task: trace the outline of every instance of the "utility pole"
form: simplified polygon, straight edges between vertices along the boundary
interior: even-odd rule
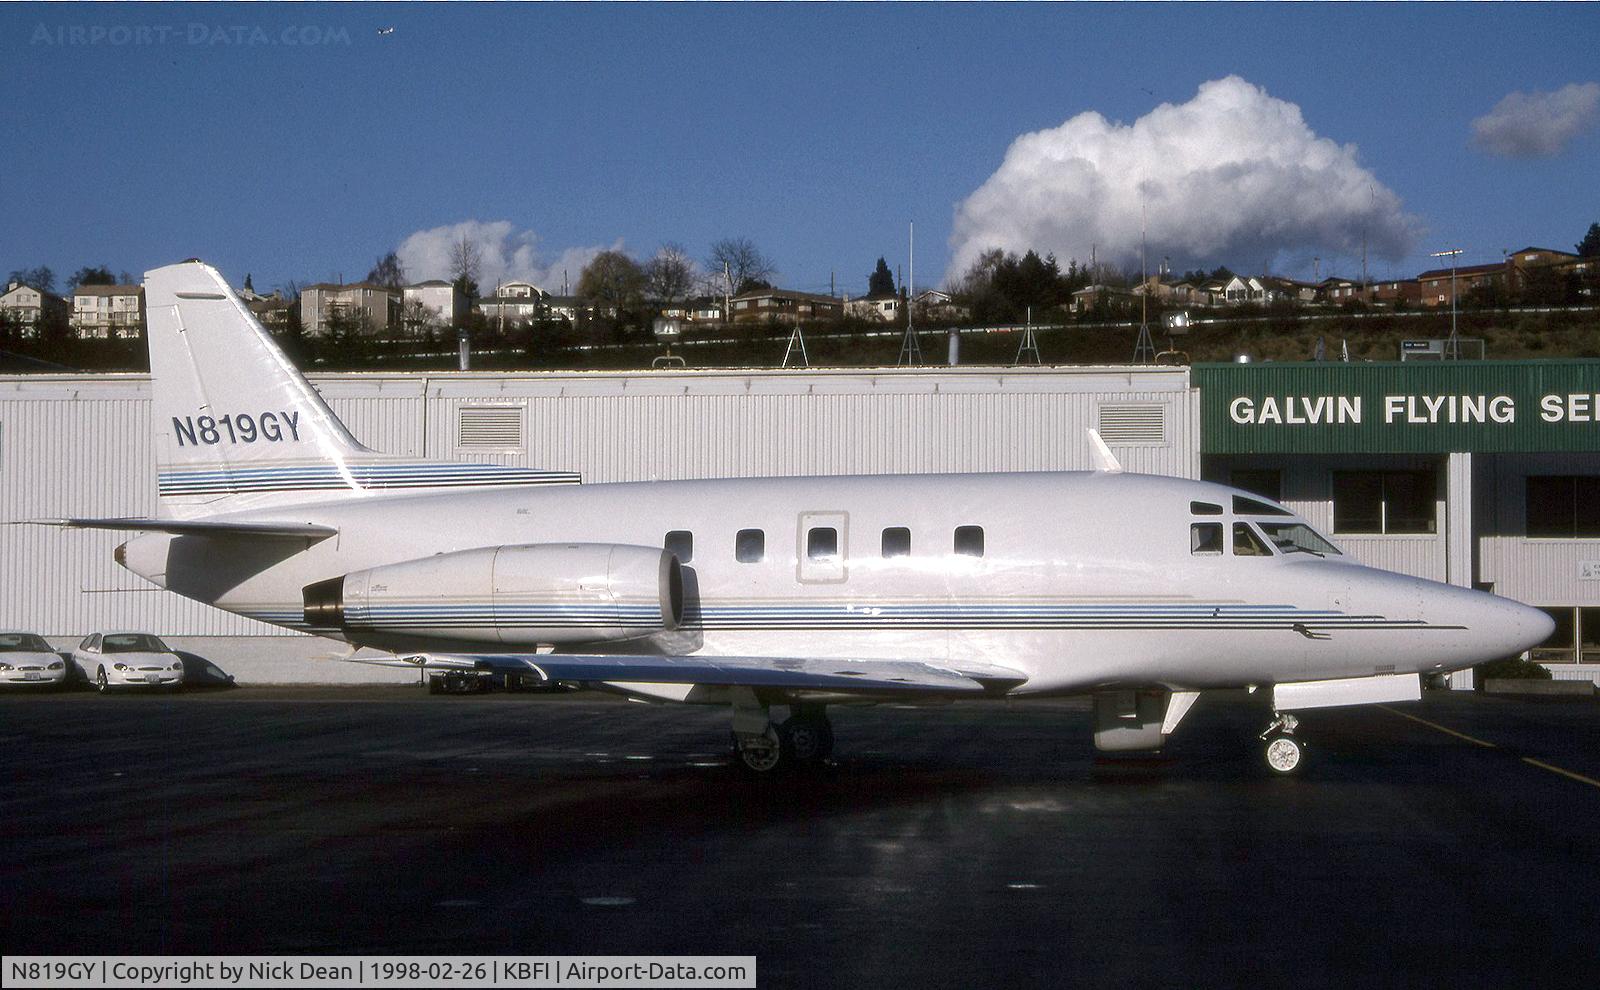
[[[1155,350],[1147,322],[1147,302],[1149,289],[1146,254],[1146,219],[1144,198],[1141,190],[1141,322],[1133,359],[1135,364],[1145,361],[1155,361]]]
[[[1459,247],[1430,254],[1434,258],[1451,257],[1451,333],[1445,348],[1445,358],[1453,360],[1460,360],[1460,343],[1457,324],[1457,284],[1456,279],[1457,257],[1463,252]]]

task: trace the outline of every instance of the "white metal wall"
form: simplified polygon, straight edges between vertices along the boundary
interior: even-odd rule
[[[1526,480],[1529,475],[1600,475],[1600,453],[1478,455],[1475,487],[1478,491],[1479,579],[1493,582],[1495,592],[1532,604],[1554,606],[1600,606],[1600,577],[1584,577],[1583,563],[1600,564],[1600,539],[1526,538]]]
[[[587,482],[816,474],[1069,470],[1090,467],[1085,430],[1096,425],[1101,404],[1154,403],[1163,408],[1163,442],[1112,446],[1129,471],[1199,477],[1198,399],[1183,368],[943,369],[862,371],[348,375],[312,378],[357,439],[376,449],[434,459],[466,459],[579,471]],[[146,515],[155,513],[148,379],[144,376],[0,376],[0,522],[66,516]],[[63,637],[111,627],[135,627],[178,636],[257,636],[283,633],[148,587],[112,562],[111,552],[125,535],[0,524],[0,624]],[[524,410],[525,442],[516,450],[464,451],[457,445],[457,412],[463,404],[509,404]]]

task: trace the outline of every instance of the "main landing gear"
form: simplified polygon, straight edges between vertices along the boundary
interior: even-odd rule
[[[735,765],[752,774],[766,776],[792,769],[817,766],[827,760],[833,752],[834,733],[822,705],[790,705],[790,718],[775,724],[771,721],[768,707],[755,701],[753,692],[742,691],[733,706],[733,732]]]
[[[1304,744],[1293,735],[1299,720],[1290,713],[1274,712],[1273,720],[1259,738],[1265,742],[1264,756],[1267,766],[1277,775],[1286,776],[1296,774],[1303,765],[1305,750]]]

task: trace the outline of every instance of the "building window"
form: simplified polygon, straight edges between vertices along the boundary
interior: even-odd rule
[[[807,536],[807,558],[812,561],[834,561],[839,557],[838,530],[831,527],[814,527],[809,530]]]
[[[954,552],[958,555],[976,557],[983,557],[985,549],[984,531],[982,526],[958,526],[954,533]]]
[[[1198,523],[1191,525],[1191,553],[1195,555],[1219,555],[1223,553],[1223,531],[1221,523]]]
[[[1530,537],[1563,538],[1600,537],[1600,476],[1528,476],[1526,480],[1526,534]]]
[[[1531,660],[1546,663],[1569,663],[1574,661],[1575,632],[1575,609],[1568,607],[1541,607],[1555,622],[1555,627],[1550,637],[1530,651]]]
[[[1230,480],[1233,487],[1257,494],[1278,502],[1282,502],[1281,470],[1232,470]]]
[[[905,527],[889,527],[882,530],[881,554],[885,558],[909,556],[911,549],[911,531]]]
[[[1579,608],[1579,628],[1580,650],[1579,663],[1593,663],[1600,662],[1600,608]]]
[[[666,534],[664,541],[665,550],[673,554],[682,563],[689,563],[693,557],[693,534],[688,531],[671,531]]]
[[[1436,532],[1435,475],[1430,471],[1403,471],[1369,472],[1333,472],[1334,532],[1351,534],[1431,534]]]
[[[736,559],[740,562],[748,563],[759,562],[764,559],[764,531],[759,529],[745,529],[738,531],[736,538]]]

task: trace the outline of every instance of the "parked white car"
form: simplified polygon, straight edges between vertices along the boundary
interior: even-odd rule
[[[34,633],[20,632],[0,632],[0,685],[20,685],[59,686],[65,682],[66,664],[43,638]]]
[[[73,652],[72,659],[77,671],[103,693],[113,688],[128,686],[178,689],[184,680],[184,663],[160,638],[152,634],[137,632],[107,632],[93,634],[85,638]]]

